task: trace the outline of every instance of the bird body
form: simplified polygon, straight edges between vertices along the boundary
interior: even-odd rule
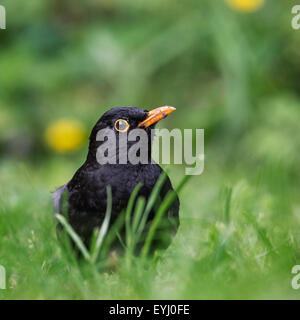
[[[118,107],[110,110],[102,116],[93,129],[90,138],[89,152],[86,161],[77,171],[73,177],[68,183],[56,190],[53,198],[56,213],[61,211],[62,194],[67,191],[68,199],[67,210],[69,223],[88,247],[94,230],[102,225],[105,215],[107,204],[107,186],[111,186],[112,196],[111,225],[126,208],[130,197],[137,184],[142,184],[137,197],[143,197],[147,201],[158,179],[163,171],[160,166],[152,161],[145,164],[140,163],[132,165],[129,161],[125,164],[113,163],[100,164],[97,158],[97,149],[103,142],[97,141],[96,137],[99,130],[107,128],[113,129],[117,120],[126,121],[130,127],[128,131],[138,127],[140,123],[144,122],[154,114],[145,110],[133,107]],[[174,234],[178,228],[179,222],[179,201],[176,197],[167,214],[170,223],[165,231],[168,235]],[[155,215],[155,209],[169,191],[173,190],[170,180],[167,176],[155,205],[148,217],[148,223],[151,223]],[[155,122],[144,128],[150,139],[150,129],[154,127]],[[160,246],[165,249],[170,242],[169,236],[167,242]],[[151,146],[149,152],[149,159],[151,159]],[[117,129],[115,134],[119,134]]]

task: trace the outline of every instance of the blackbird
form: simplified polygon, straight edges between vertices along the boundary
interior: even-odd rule
[[[61,213],[63,194],[67,193],[67,218],[70,225],[81,238],[87,247],[89,247],[94,230],[102,225],[105,215],[107,203],[107,186],[111,186],[112,200],[110,227],[120,214],[124,214],[130,197],[137,184],[141,184],[138,194],[147,201],[158,179],[163,172],[162,168],[151,159],[151,131],[159,121],[176,109],[172,107],[166,106],[149,111],[135,107],[115,107],[106,112],[98,121],[90,133],[88,154],[86,160],[70,181],[55,191],[53,197],[55,213]],[[117,135],[130,131],[138,128],[146,131],[148,139],[148,162],[133,164],[128,161],[124,163],[101,163],[97,150],[105,141],[98,141],[97,136],[100,129],[111,129]],[[158,235],[153,242],[151,250],[164,249],[168,247],[179,226],[179,200],[177,196],[166,212],[157,230]],[[155,211],[168,192],[173,191],[172,185],[167,174],[155,204],[148,217],[147,231],[155,215]],[[128,141],[128,149],[134,142]],[[120,156],[125,151],[119,148]]]

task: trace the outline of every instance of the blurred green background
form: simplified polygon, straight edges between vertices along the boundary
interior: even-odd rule
[[[299,222],[300,218],[299,182],[300,56],[300,32],[291,28],[291,9],[296,1],[228,0],[145,1],[141,0],[49,0],[3,1],[7,14],[7,29],[0,32],[0,262],[7,270],[9,289],[0,291],[3,298],[202,298],[297,298],[300,294],[291,288],[291,267],[300,262]],[[51,208],[51,191],[68,181],[85,159],[87,148],[87,135],[100,116],[111,107],[120,105],[136,106],[150,109],[164,105],[174,105],[178,110],[159,125],[170,128],[205,128],[205,170],[203,175],[193,177],[181,194],[181,227],[173,245],[155,271],[139,271],[132,274],[121,270],[111,275],[84,272],[81,267],[68,266],[57,244]],[[184,174],[184,166],[169,166],[171,179],[176,186]],[[66,138],[71,143],[66,146],[60,145]]]

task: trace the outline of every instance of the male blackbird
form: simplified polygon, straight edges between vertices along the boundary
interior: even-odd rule
[[[103,222],[105,215],[107,203],[107,186],[111,186],[112,194],[112,207],[110,227],[116,219],[126,208],[131,194],[138,183],[143,184],[138,194],[147,200],[160,175],[163,171],[160,166],[152,160],[145,164],[133,164],[128,161],[124,164],[117,163],[113,164],[100,164],[96,150],[105,142],[97,140],[97,133],[102,129],[112,129],[117,136],[125,132],[129,133],[133,129],[139,128],[146,131],[149,143],[148,154],[149,160],[151,160],[151,130],[155,125],[159,121],[175,110],[175,108],[166,106],[149,111],[134,107],[116,107],[106,112],[95,125],[91,133],[87,159],[69,182],[56,190],[53,196],[54,205],[56,214],[61,212],[63,194],[67,193],[68,197],[67,210],[69,223],[84,242],[88,248],[95,228],[99,228]],[[158,232],[159,236],[154,241],[151,250],[167,248],[179,225],[179,201],[177,196],[165,214]],[[148,217],[148,228],[155,215],[155,210],[168,192],[173,189],[169,179],[167,175],[164,184],[153,208]],[[128,149],[134,142],[128,141]],[[125,150],[119,149],[120,155]]]

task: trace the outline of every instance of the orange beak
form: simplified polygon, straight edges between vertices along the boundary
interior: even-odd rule
[[[176,110],[176,108],[169,106],[164,106],[152,110],[148,112],[147,118],[143,121],[138,124],[138,127],[141,127],[146,128],[156,123],[165,118],[171,113]]]

